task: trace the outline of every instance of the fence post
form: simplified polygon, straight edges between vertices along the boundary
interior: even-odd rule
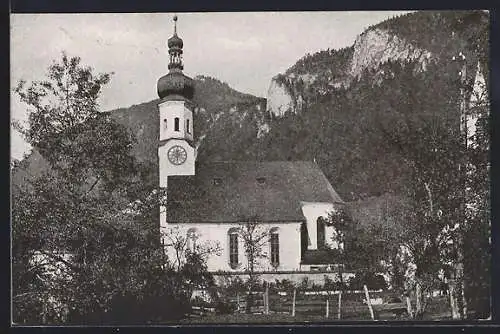
[[[374,314],[369,294],[368,289],[366,285],[364,285],[364,289],[366,298],[366,300],[370,313],[372,320],[374,320]]]
[[[327,296],[326,303],[326,313],[325,317],[328,318],[329,316],[329,299]]]
[[[413,318],[412,310],[411,301],[409,296],[406,296],[407,312],[411,319],[412,318]]]
[[[239,292],[237,292],[236,300],[237,302],[237,312],[240,313],[240,305]]]
[[[415,290],[416,288],[416,316],[420,316],[422,311],[422,307],[421,292],[421,288],[420,283],[417,279]]]
[[[262,314],[266,314],[266,302],[265,289],[262,294],[262,299],[263,303]]]
[[[269,314],[269,298],[268,294],[269,294],[268,282],[266,280],[266,286],[264,298],[265,303],[264,304],[264,310],[265,314]]]
[[[296,294],[296,289],[294,289],[293,293],[292,308],[292,315],[294,318],[295,314]]]
[[[340,321],[341,317],[341,308],[342,296],[342,292],[340,289],[338,299],[338,318]]]

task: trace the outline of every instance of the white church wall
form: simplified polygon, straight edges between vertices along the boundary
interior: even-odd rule
[[[313,250],[318,249],[317,236],[317,221],[319,217],[328,217],[328,215],[334,208],[333,204],[331,203],[305,202],[301,202],[303,215],[306,219],[308,234],[309,238],[308,249]],[[336,243],[333,243],[332,238],[334,231],[333,227],[326,227],[325,230],[325,243],[336,248]]]
[[[184,110],[184,118],[185,122],[184,125],[184,129],[186,132],[186,139],[191,140],[193,140],[194,135],[193,130],[194,130],[193,121],[193,112],[187,107],[185,107]]]
[[[237,223],[187,223],[179,224],[171,223],[163,226],[166,233],[174,231],[185,238],[189,229],[194,228],[199,232],[199,238],[196,244],[201,245],[208,243],[212,245],[218,244],[221,250],[219,254],[211,254],[207,259],[207,266],[209,271],[240,272],[245,270],[247,265],[247,260],[244,249],[243,241],[241,237],[238,238],[238,259],[239,265],[235,269],[231,268],[229,258],[229,235],[228,233],[231,228],[238,228],[242,226]],[[300,222],[286,222],[282,223],[261,223],[262,229],[269,230],[274,227],[278,227],[279,239],[279,264],[276,268],[272,266],[270,259],[270,243],[266,242],[263,250],[267,256],[259,261],[256,267],[257,271],[284,271],[299,270],[301,257],[300,250]],[[175,256],[173,248],[167,248],[167,254],[171,257]]]

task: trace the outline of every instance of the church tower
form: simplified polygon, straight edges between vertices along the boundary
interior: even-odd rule
[[[159,134],[158,154],[159,164],[159,187],[167,187],[167,178],[171,175],[195,175],[195,166],[196,152],[193,142],[194,137],[193,130],[193,105],[192,100],[194,92],[194,83],[192,79],[183,74],[183,64],[182,60],[183,50],[183,41],[177,34],[177,16],[174,16],[174,32],[172,37],[168,39],[168,47],[169,61],[168,68],[169,72],[158,80],[157,86],[157,90],[160,100],[158,104],[160,129]]]

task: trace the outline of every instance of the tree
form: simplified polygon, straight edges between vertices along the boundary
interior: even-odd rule
[[[140,267],[131,265],[136,259],[126,255],[132,253],[136,256],[152,259],[154,251],[154,228],[123,212],[122,201],[111,196],[88,196],[84,198],[80,192],[75,189],[75,184],[56,174],[45,176],[32,180],[31,189],[16,192],[13,198],[13,275],[18,284],[14,289],[14,296],[27,295],[37,298],[45,296],[42,304],[47,305],[48,299],[55,299],[58,304],[68,305],[70,312],[77,311],[88,315],[109,304],[112,296],[120,291],[132,290],[134,287],[127,286],[133,279],[130,272],[124,278],[126,270],[135,271]],[[46,274],[46,266],[41,267],[31,261],[36,254],[42,254],[49,267],[63,267],[67,277]],[[43,323],[65,321],[69,314],[60,314],[47,319],[46,311],[41,313]],[[39,286],[32,286],[30,282],[31,272],[38,268],[34,278],[41,281]],[[25,321],[35,321],[29,317],[35,315],[19,312],[19,316],[27,317]],[[14,303],[14,310],[21,304]],[[72,260],[66,259],[69,254]],[[96,295],[97,290],[102,293]]]
[[[344,209],[339,210],[333,210],[329,212],[328,216],[325,220],[325,226],[332,226],[334,229],[332,237],[332,241],[338,246],[334,249],[328,247],[332,254],[332,258],[336,260],[338,272],[340,283],[340,289],[343,290],[345,286],[343,278],[344,267],[347,262],[344,248],[346,240],[346,237],[349,233],[349,223],[352,221]]]
[[[253,290],[258,283],[259,279],[257,272],[262,259],[266,258],[268,256],[264,247],[269,241],[269,230],[260,224],[258,217],[252,217],[247,219],[238,230],[238,234],[242,239],[247,262],[245,269],[249,276],[247,283],[248,294],[246,306],[246,312],[250,313],[253,302]]]
[[[97,99],[103,85],[109,81],[110,74],[93,75],[91,68],[81,66],[79,57],[70,58],[63,54],[61,63],[54,62],[49,68],[46,80],[33,82],[28,88],[22,80],[15,90],[22,102],[29,106],[29,127],[20,129],[27,141],[49,161],[51,168],[38,178],[31,178],[29,187],[21,189],[14,189],[13,204],[13,261],[15,265],[13,275],[20,275],[18,290],[21,296],[34,296],[41,295],[43,291],[30,291],[31,287],[24,274],[31,273],[34,268],[43,269],[31,266],[30,260],[36,252],[42,252],[55,265],[59,262],[65,263],[73,272],[79,270],[79,266],[63,260],[60,255],[74,251],[74,240],[77,235],[85,241],[91,224],[100,224],[107,219],[103,216],[119,213],[115,210],[120,201],[117,194],[125,190],[118,187],[122,180],[134,172],[132,159],[115,159],[121,156],[128,157],[131,141],[129,137],[123,129],[97,110]],[[46,288],[45,303],[50,296],[57,295],[58,286],[64,284],[56,276],[51,279],[37,271],[37,278],[44,278]],[[90,245],[86,243],[81,249],[85,249]],[[90,217],[96,217],[95,221],[90,222]],[[104,212],[95,209],[107,208]],[[98,187],[104,191],[97,193]],[[87,261],[87,255],[82,260]]]
[[[406,270],[407,263],[401,258],[400,249],[403,245],[405,230],[402,223],[405,216],[405,209],[400,197],[392,194],[384,194],[377,197],[372,197],[351,203],[342,211],[329,215],[329,220],[336,230],[333,236],[333,241],[344,244],[340,254],[343,264],[349,264],[349,270],[357,275],[354,281],[370,286],[370,282],[381,286],[377,281],[380,274],[388,274],[392,288],[398,291],[403,289],[403,276]]]
[[[163,194],[153,185],[142,182],[142,176],[149,170],[136,162],[130,151],[135,140],[126,128],[113,121],[109,115],[99,112],[97,102],[102,86],[109,81],[109,74],[94,75],[91,68],[82,66],[78,57],[69,58],[63,53],[62,60],[49,67],[47,80],[34,82],[28,86],[22,81],[15,90],[29,108],[29,128],[23,130],[26,140],[48,160],[50,167],[39,176],[27,177],[28,184],[14,185],[12,215],[13,304],[14,322],[34,324],[61,323],[144,323],[148,321],[166,321],[182,317],[188,306],[190,286],[206,271],[202,261],[193,257],[180,268],[169,262],[159,242],[158,210]]]
[[[457,68],[453,63],[445,63],[438,69],[432,64],[428,71],[417,76],[408,99],[408,111],[403,111],[396,121],[386,115],[382,129],[386,140],[397,148],[403,162],[408,168],[408,185],[405,197],[410,200],[411,209],[406,218],[408,223],[406,245],[415,266],[413,282],[417,301],[416,317],[421,317],[425,311],[427,296],[438,284],[438,272],[443,269],[449,273],[459,272],[461,253],[460,231],[464,225],[465,177],[463,170],[463,158],[465,154],[464,136],[460,128],[461,111],[459,106],[462,101],[460,86],[460,79],[456,76]],[[457,280],[449,278],[453,310],[455,297],[462,294],[464,290],[459,274],[454,276]],[[438,95],[433,89],[422,89],[419,85],[430,85],[440,88]]]
[[[202,242],[188,240],[191,237],[198,239],[197,235],[190,236],[183,233],[181,229],[176,226],[169,229],[161,234],[164,241],[163,247],[169,255],[173,255],[173,259],[169,259],[169,262],[177,272],[181,273],[185,280],[185,285],[184,289],[190,297],[194,288],[207,288],[214,285],[213,278],[207,271],[206,261],[210,255],[220,255],[221,248],[218,242],[213,242],[209,240]]]
[[[490,107],[488,98],[489,92],[484,76],[487,75],[488,70],[478,62],[474,80],[471,85],[465,87],[465,91],[469,93],[470,97],[463,105],[465,109],[467,138],[466,149],[466,201],[464,226],[461,231],[463,243],[463,264],[464,274],[463,278],[465,285],[462,305],[466,308],[462,310],[463,316],[467,314],[467,307],[475,311],[476,316],[486,318],[490,315],[490,239],[490,227],[489,160],[489,119]]]
[[[65,144],[71,146],[71,142],[60,143],[61,139],[59,135],[79,124],[85,123],[87,120],[97,118],[99,114],[98,105],[98,99],[103,86],[109,82],[112,74],[107,73],[93,74],[91,67],[80,65],[81,60],[78,56],[69,58],[63,51],[61,62],[55,62],[49,67],[46,80],[32,82],[30,86],[26,88],[26,82],[22,79],[14,90],[23,102],[29,106],[29,125],[28,129],[17,123],[17,127],[31,145],[39,150],[47,158],[58,156],[59,150],[64,150]]]

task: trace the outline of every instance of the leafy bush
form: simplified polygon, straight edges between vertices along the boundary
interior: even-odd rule
[[[301,290],[307,290],[309,285],[309,279],[308,277],[304,277],[301,282],[299,286]]]
[[[378,274],[368,273],[363,274],[359,273],[355,277],[349,278],[348,285],[351,290],[362,290],[365,283],[369,289],[380,290],[378,289],[387,290],[387,283],[382,275]]]
[[[229,301],[220,300],[215,303],[215,309],[217,314],[232,314],[236,311],[237,307],[234,303],[229,302]]]
[[[286,292],[292,291],[295,289],[295,285],[291,280],[287,279],[279,280],[277,279],[275,282],[276,290],[281,291],[288,291]]]

